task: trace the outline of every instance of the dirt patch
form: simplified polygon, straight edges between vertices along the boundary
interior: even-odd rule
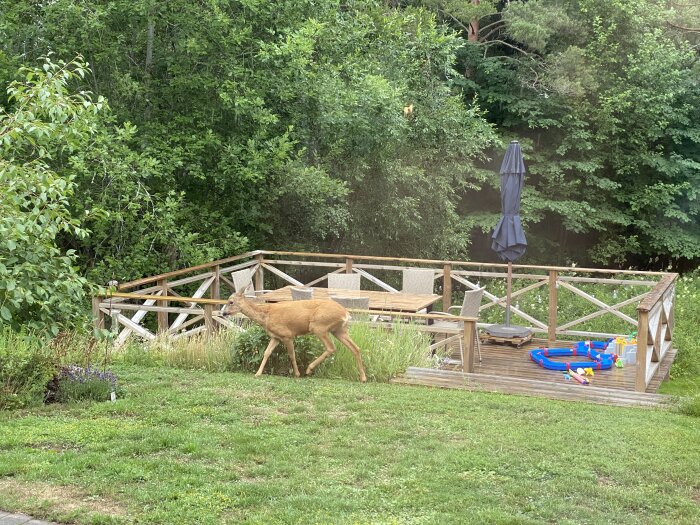
[[[616,485],[615,481],[611,478],[607,476],[598,473],[597,477],[597,481],[599,486],[611,486]]]
[[[55,485],[37,481],[27,482],[9,478],[1,478],[0,483],[0,491],[16,498],[30,506],[38,504],[49,504],[60,513],[68,513],[78,510],[85,510],[115,516],[127,516],[127,509],[117,502],[101,496],[86,494],[72,487]]]

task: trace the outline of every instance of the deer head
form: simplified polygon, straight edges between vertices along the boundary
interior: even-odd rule
[[[241,301],[245,301],[245,297],[243,292],[233,293],[228,299],[228,302],[221,311],[221,315],[225,317],[231,315],[239,314],[242,310],[241,305]]]

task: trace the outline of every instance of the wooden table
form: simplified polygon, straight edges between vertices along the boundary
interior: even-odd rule
[[[429,311],[434,303],[442,298],[438,294],[417,294],[397,293],[381,291],[336,289],[335,288],[313,288],[313,299],[329,299],[333,295],[345,297],[369,297],[369,309],[376,310],[415,313],[425,309]],[[258,297],[267,302],[273,302],[292,301],[290,286],[262,294]]]

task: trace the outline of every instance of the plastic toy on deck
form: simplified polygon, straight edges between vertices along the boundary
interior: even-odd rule
[[[607,345],[607,342],[602,342],[580,341],[575,344],[573,348],[554,348],[552,349],[542,348],[530,351],[530,358],[536,363],[546,369],[563,371],[575,370],[579,368],[597,370],[601,370],[610,369],[618,357],[613,354],[607,354],[603,353]],[[587,358],[591,361],[555,361],[548,358],[552,357],[570,357],[568,356]]]

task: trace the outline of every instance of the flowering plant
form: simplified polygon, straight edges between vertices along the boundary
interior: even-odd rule
[[[85,368],[74,365],[69,365],[61,368],[57,377],[57,387],[56,399],[63,402],[68,401],[75,401],[85,399],[90,399],[98,401],[105,401],[109,399],[111,392],[116,392],[117,388],[117,377],[111,371],[102,371],[96,368],[87,367]]]

